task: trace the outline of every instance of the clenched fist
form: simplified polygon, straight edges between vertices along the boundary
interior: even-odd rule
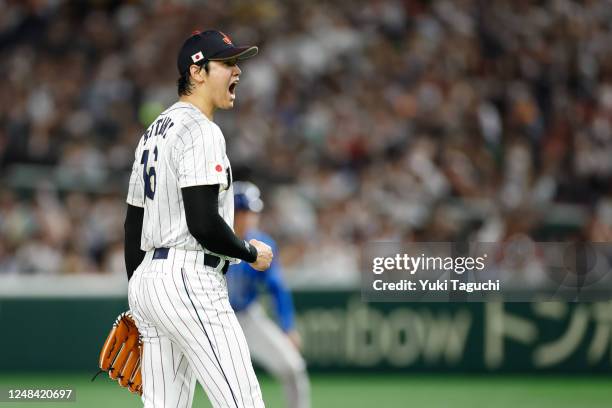
[[[250,264],[253,268],[260,271],[264,271],[269,268],[273,258],[273,255],[271,247],[264,243],[255,239],[252,239],[248,242],[256,248],[258,253],[256,261]]]

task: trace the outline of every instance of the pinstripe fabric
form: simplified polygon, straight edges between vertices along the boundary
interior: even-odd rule
[[[152,260],[152,251],[148,253],[130,281],[128,296],[131,310],[143,338],[144,351],[142,367],[144,391],[143,400],[145,407],[191,407],[196,378],[201,383],[214,407],[264,407],[263,398],[251,362],[246,340],[228,300],[225,278],[219,271],[203,265],[203,252],[171,249],[166,260]]]
[[[143,339],[143,357],[141,366],[143,379],[143,400],[145,407],[191,407],[196,381],[202,385],[214,407],[264,407],[261,392],[251,364],[247,343],[229,303],[225,279],[221,271],[205,266],[203,262],[205,251],[189,232],[186,223],[181,188],[199,185],[219,184],[219,214],[231,228],[234,214],[230,163],[227,157],[225,141],[221,130],[192,105],[179,101],[161,114],[147,130],[138,144],[129,184],[127,203],[144,209],[141,249],[147,252],[145,258],[130,280],[128,295],[130,307]],[[167,259],[152,260],[154,248],[170,248]]]
[[[128,190],[127,203],[134,206],[144,207],[144,216],[141,249],[147,251],[162,247],[171,247],[194,250],[202,248],[188,230],[185,219],[181,188],[199,185],[219,184],[219,214],[232,229],[234,220],[233,187],[231,181],[231,166],[227,156],[225,139],[219,127],[208,119],[192,105],[184,102],[177,102],[160,115],[141,138],[136,149]],[[145,192],[144,174],[150,175],[153,168],[156,175],[149,177],[149,183],[154,194],[154,199],[147,199]],[[148,157],[147,163],[141,163],[146,150]],[[231,263],[238,262],[230,258]]]

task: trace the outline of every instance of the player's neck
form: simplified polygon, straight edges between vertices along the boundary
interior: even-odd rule
[[[205,98],[199,96],[194,94],[184,95],[179,98],[179,101],[189,103],[193,105],[198,109],[212,122],[214,118],[215,107],[213,103]]]

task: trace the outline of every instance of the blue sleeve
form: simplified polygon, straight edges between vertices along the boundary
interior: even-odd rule
[[[278,261],[277,249],[272,240],[267,242],[273,249],[275,256],[270,267],[266,272],[266,285],[269,292],[273,298],[277,315],[281,329],[286,333],[294,328],[294,310],[292,296],[285,286],[282,278],[282,274],[280,264]]]

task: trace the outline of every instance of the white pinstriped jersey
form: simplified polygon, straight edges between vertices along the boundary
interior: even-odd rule
[[[219,214],[233,230],[234,209],[231,167],[227,157],[225,140],[220,128],[192,104],[185,102],[177,102],[159,115],[141,138],[137,147],[129,185],[127,204],[144,208],[144,215],[140,249],[147,252],[155,248],[170,247],[188,250],[199,250],[204,249],[189,232],[186,223],[184,205],[180,189],[184,187],[219,184]]]

